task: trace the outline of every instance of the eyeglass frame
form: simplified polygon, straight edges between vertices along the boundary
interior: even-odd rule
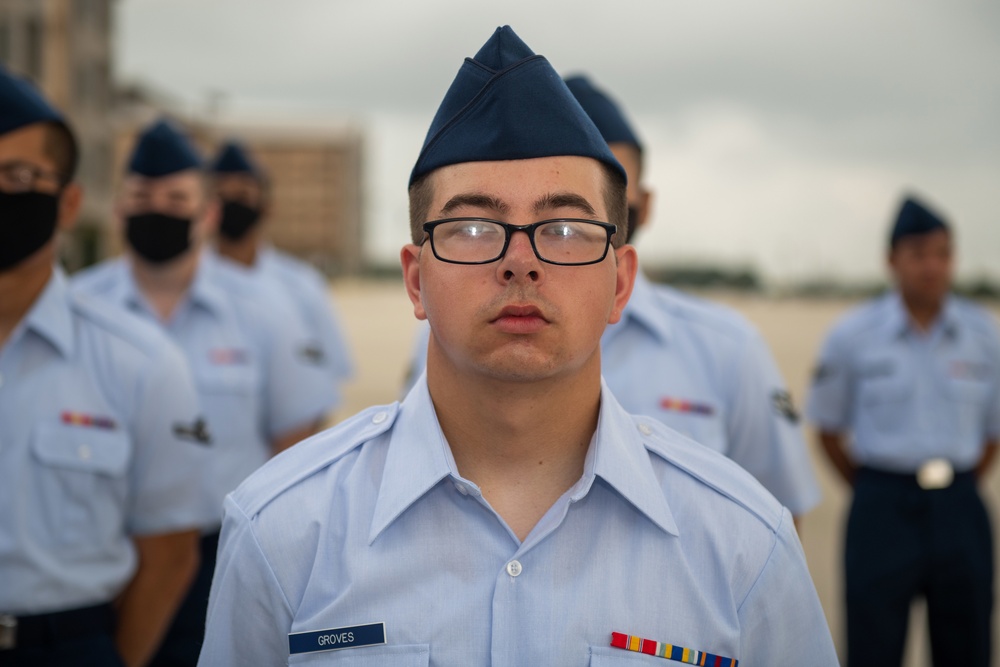
[[[454,217],[425,222],[421,227],[427,236],[420,244],[430,241],[433,255],[440,261],[447,263],[463,265],[481,265],[488,264],[498,261],[504,257],[508,249],[513,234],[517,232],[523,232],[527,234],[534,254],[539,261],[549,264],[560,266],[585,266],[600,263],[605,259],[612,244],[612,238],[618,229],[615,224],[607,222],[587,219],[562,217],[543,220],[526,225],[516,225],[492,219],[479,217]],[[538,251],[535,241],[535,232],[538,227],[552,222],[573,222],[593,224],[604,229],[607,234],[605,248],[600,258],[585,262],[559,262],[543,258]],[[433,238],[433,230],[442,224],[458,221],[473,221],[493,223],[504,229],[505,233],[505,241],[500,253],[492,259],[472,262],[446,259],[438,255]]]
[[[23,189],[19,187],[12,190],[7,190],[0,187],[0,190],[9,194],[19,194],[31,192],[39,192],[36,185],[41,181],[50,180],[56,184],[56,192],[61,191],[65,185],[62,178],[58,172],[41,169],[30,163],[19,160],[15,160],[0,164],[0,172],[7,171],[25,173],[30,173],[31,177],[29,181],[21,179],[21,183],[25,185]]]

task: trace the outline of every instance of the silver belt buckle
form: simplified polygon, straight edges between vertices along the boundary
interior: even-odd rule
[[[6,614],[0,614],[0,651],[5,650],[11,650],[17,647],[17,629],[18,623],[16,617]]]
[[[923,490],[936,490],[948,488],[952,483],[954,479],[954,470],[951,464],[945,459],[937,458],[926,461],[918,470],[916,474],[917,483]]]

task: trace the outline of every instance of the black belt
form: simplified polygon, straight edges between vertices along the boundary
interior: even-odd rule
[[[113,636],[116,623],[115,613],[110,603],[95,606],[59,612],[17,617],[0,613],[0,651],[21,648],[35,648],[51,646],[58,643],[98,636]]]
[[[928,490],[944,489],[959,484],[963,484],[975,481],[975,470],[959,471],[951,471],[946,478],[937,483],[928,484],[927,476],[922,474],[923,470],[912,473],[905,473],[890,471],[863,466],[858,471],[859,477],[864,476],[874,481]]]

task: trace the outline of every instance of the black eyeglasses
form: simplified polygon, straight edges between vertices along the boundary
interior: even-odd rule
[[[583,219],[565,218],[545,220],[521,226],[484,218],[449,218],[424,223],[423,230],[427,233],[435,257],[441,261],[457,264],[487,264],[498,260],[506,254],[513,232],[524,232],[528,235],[533,251],[538,259],[549,264],[575,266],[599,263],[606,257],[616,226],[610,223]]]
[[[62,185],[59,175],[54,172],[46,171],[25,162],[16,161],[0,164],[0,190],[10,194],[15,194],[36,191],[39,184],[48,182],[55,185],[57,189]]]

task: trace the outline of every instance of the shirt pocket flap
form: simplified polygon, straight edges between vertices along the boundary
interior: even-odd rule
[[[36,457],[45,464],[56,467],[117,476],[124,474],[129,463],[130,449],[128,436],[123,431],[76,425],[44,423],[37,426],[33,441],[33,450]]]
[[[289,657],[288,665],[340,665],[352,667],[380,667],[391,664],[395,667],[427,667],[429,663],[429,644],[413,644],[411,645],[389,645],[371,646],[293,655]]]
[[[656,656],[652,656],[619,648],[604,646],[597,647],[592,646],[590,650],[591,656],[590,667],[634,667],[645,664],[663,667],[673,663]]]
[[[199,391],[214,394],[251,394],[256,391],[257,383],[257,369],[251,366],[241,365],[242,366],[232,365],[228,366],[211,366],[200,369],[196,376],[196,383]]]

